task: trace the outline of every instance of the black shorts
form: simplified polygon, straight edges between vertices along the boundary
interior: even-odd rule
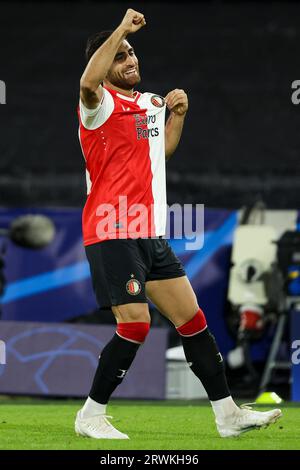
[[[101,307],[109,307],[124,304],[138,302],[146,303],[147,299],[145,291],[145,282],[154,280],[170,279],[186,275],[184,269],[180,261],[174,253],[167,240],[160,238],[150,238],[144,239],[140,238],[138,239],[120,239],[108,240],[94,244],[85,247],[86,253],[90,266],[94,291],[98,302]]]

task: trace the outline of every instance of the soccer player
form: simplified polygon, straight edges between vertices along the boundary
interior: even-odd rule
[[[163,98],[157,94],[134,91],[135,86],[140,82],[139,62],[127,37],[141,29],[146,23],[144,15],[129,8],[120,24],[113,32],[98,33],[88,40],[86,52],[88,62],[80,81],[79,122],[79,137],[86,164],[88,195],[83,212],[83,234],[86,253],[90,266],[94,290],[99,303],[112,309],[117,325],[115,335],[102,351],[89,396],[76,416],[75,427],[76,434],[101,439],[128,439],[127,435],[114,428],[108,419],[106,408],[111,395],[124,378],[150,328],[150,319],[147,298],[172,322],[181,338],[186,358],[191,369],[204,385],[214,412],[218,431],[222,437],[233,436],[274,422],[282,415],[280,410],[260,412],[239,408],[232,399],[225,376],[223,361],[214,338],[208,329],[205,316],[198,304],[196,296],[180,262],[165,239],[166,203],[165,161],[174,153],[180,139],[188,104],[187,94],[182,89],[174,89]],[[170,114],[165,124],[166,106]]]

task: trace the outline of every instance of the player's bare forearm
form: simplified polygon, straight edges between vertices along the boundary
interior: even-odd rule
[[[126,37],[127,33],[124,27],[121,24],[92,56],[85,69],[80,81],[81,87],[85,87],[93,91],[97,89],[105,77],[113,61],[115,55],[122,42]]]
[[[185,116],[188,109],[188,99],[186,94],[183,90],[175,89],[167,94],[165,101],[169,110],[170,110],[170,115],[166,123],[165,132],[165,150],[166,160],[168,160],[175,151],[179,143],[181,136],[183,128]]]
[[[100,86],[107,74],[113,62],[115,56],[124,39],[126,38],[128,34],[137,32],[142,27],[146,24],[144,15],[132,9],[128,9],[121,23],[110,36],[95,52],[89,61],[80,80],[80,96],[83,103],[89,107],[97,107],[102,95],[102,90]]]
[[[179,143],[183,129],[184,121],[185,116],[181,116],[171,112],[171,113],[166,123],[165,132],[165,150],[166,160],[168,160],[175,151]]]

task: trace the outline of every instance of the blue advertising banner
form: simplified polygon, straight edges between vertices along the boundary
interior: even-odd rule
[[[73,397],[85,397],[89,393],[93,377],[97,367],[99,355],[105,345],[111,338],[116,330],[113,326],[99,325],[76,325],[52,323],[12,322],[2,321],[0,337],[5,348],[6,356],[5,364],[0,363],[0,394],[39,395]],[[165,399],[165,394],[167,330],[163,328],[152,328],[146,340],[140,349],[134,362],[124,380],[114,393],[112,397],[125,398]]]
[[[97,307],[91,284],[89,268],[82,243],[81,226],[81,211],[77,209],[45,209],[41,210],[35,209],[2,209],[0,211],[0,227],[7,227],[17,217],[24,214],[42,214],[48,216],[54,223],[56,230],[56,235],[52,243],[43,249],[35,250],[20,247],[5,239],[0,240],[2,247],[6,246],[5,255],[3,255],[5,265],[4,274],[6,281],[6,286],[4,294],[1,300],[3,320],[60,322],[92,311]]]
[[[42,214],[48,216],[54,223],[56,230],[56,237],[46,248],[34,250],[17,246],[4,237],[0,238],[0,247],[6,247],[6,252],[2,255],[5,265],[3,272],[6,282],[4,294],[1,299],[1,320],[14,321],[64,322],[97,310],[97,305],[92,287],[89,267],[82,242],[81,221],[81,209],[76,208],[22,209],[0,208],[0,228],[5,228],[17,217],[24,214]],[[224,318],[224,308],[227,292],[228,276],[232,239],[237,222],[237,213],[234,211],[205,208],[204,221],[204,244],[197,249],[187,250],[188,238],[176,239],[171,225],[170,244],[183,263],[189,278],[198,298],[198,302],[205,312],[211,329],[216,337],[223,355],[232,348],[233,342],[226,330]]]

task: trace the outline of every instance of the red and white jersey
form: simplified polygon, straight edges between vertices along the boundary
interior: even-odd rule
[[[86,163],[87,193],[88,194],[82,218],[84,246],[112,238],[131,238],[160,236],[165,234],[167,206],[166,200],[165,153],[165,104],[163,98],[155,94],[135,92],[132,98],[110,89],[104,88],[103,97],[97,108],[92,110],[86,108],[80,100],[78,110],[79,124],[79,137],[82,150]]]

